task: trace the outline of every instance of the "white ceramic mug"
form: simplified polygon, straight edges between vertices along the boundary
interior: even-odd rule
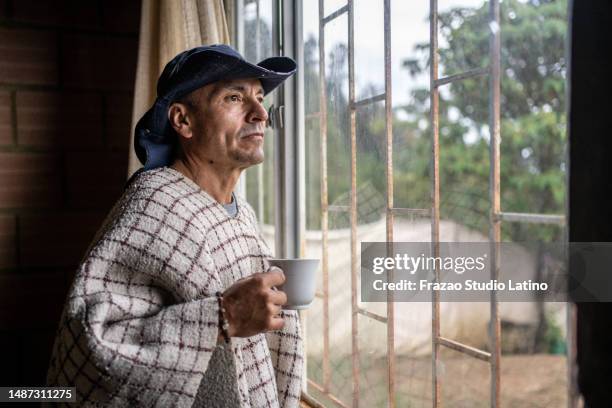
[[[277,288],[283,291],[287,296],[287,303],[283,307],[284,309],[297,310],[305,309],[309,307],[315,297],[316,283],[316,273],[319,263],[319,259],[268,259],[270,266],[276,266],[283,270],[286,279],[284,284]]]

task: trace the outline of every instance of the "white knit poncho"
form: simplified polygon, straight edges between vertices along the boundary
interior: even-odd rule
[[[218,305],[215,292],[222,292],[237,280],[268,269],[267,259],[272,255],[259,235],[255,213],[244,200],[237,196],[238,214],[230,218],[224,207],[179,172],[170,168],[162,168],[142,173],[134,180],[111,212],[79,267],[61,319],[48,374],[48,385],[77,386],[77,401],[84,406],[204,407],[296,407],[299,403],[303,357],[297,312],[284,310],[285,325],[282,330],[245,338],[231,338],[231,347],[218,346]]]

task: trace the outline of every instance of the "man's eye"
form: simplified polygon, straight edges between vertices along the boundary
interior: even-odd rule
[[[232,102],[237,102],[241,101],[241,99],[240,95],[232,95],[229,97]]]

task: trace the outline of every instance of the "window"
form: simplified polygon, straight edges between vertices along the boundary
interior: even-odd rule
[[[476,0],[402,1],[323,1],[301,2],[303,20],[294,27],[303,39],[302,71],[304,98],[293,103],[304,110],[305,186],[303,256],[323,259],[317,299],[306,315],[308,393],[327,406],[431,406],[434,399],[450,406],[462,404],[471,406],[539,404],[561,406],[567,402],[566,305],[553,303],[496,305],[491,319],[489,304],[442,304],[432,309],[432,304],[404,303],[386,304],[362,303],[359,298],[359,246],[361,241],[470,241],[481,240],[562,242],[565,238],[566,108],[565,104],[567,0],[493,0],[493,20],[489,1]],[[488,325],[491,320],[502,336],[489,338]],[[437,30],[437,45],[429,40],[432,24]],[[492,154],[491,141],[500,137],[499,151]],[[429,62],[432,51],[437,57],[437,72]],[[437,6],[435,21],[430,19],[430,4]],[[491,44],[492,32],[499,41],[499,48]],[[507,374],[500,375],[498,355]],[[532,392],[524,385],[539,385]]]

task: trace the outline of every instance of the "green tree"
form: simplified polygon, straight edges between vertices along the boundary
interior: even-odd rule
[[[566,75],[565,48],[567,4],[565,0],[552,1],[536,0],[527,1],[507,0],[501,4],[502,73],[501,86],[501,185],[503,210],[515,212],[563,213],[565,190],[565,87]],[[488,123],[489,107],[487,78],[476,78],[452,83],[441,93],[440,110],[440,172],[443,185],[451,189],[444,194],[442,213],[485,232],[488,224]],[[441,44],[448,44],[439,50],[441,75],[450,75],[489,65],[489,43],[488,2],[477,8],[455,8],[439,15]],[[530,239],[556,240],[561,238],[560,228],[546,227],[527,228],[519,224],[509,224],[504,230],[504,238],[513,240]],[[428,113],[429,89],[418,89],[412,94],[414,103],[405,108],[408,113],[423,117]],[[420,59],[404,61],[404,66],[415,76],[428,69],[428,44],[421,44],[416,48],[422,52]],[[425,145],[431,134],[428,127],[416,137]],[[459,191],[451,191],[453,186],[460,186]],[[402,169],[400,164],[398,171],[401,177]]]

